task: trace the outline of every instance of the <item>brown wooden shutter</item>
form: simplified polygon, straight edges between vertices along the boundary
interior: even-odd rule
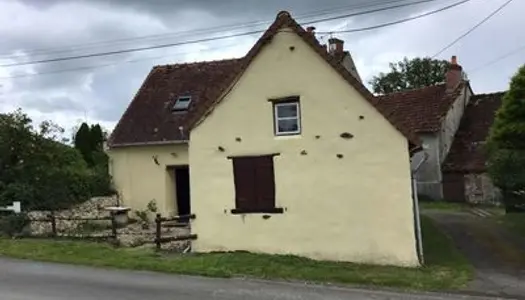
[[[275,208],[275,186],[274,173],[273,156],[262,156],[254,159],[255,165],[255,193],[257,205],[257,208],[261,210],[266,210]]]
[[[235,198],[236,209],[245,210],[251,210],[256,208],[255,187],[255,170],[254,166],[253,159],[248,157],[238,157],[233,159],[234,182],[236,195]]]

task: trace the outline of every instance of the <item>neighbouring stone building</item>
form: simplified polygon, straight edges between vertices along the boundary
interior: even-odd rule
[[[487,174],[486,165],[486,157],[484,148],[485,142],[494,119],[497,109],[501,106],[501,102],[504,92],[498,92],[496,93],[473,95],[462,119],[460,127],[456,134],[450,151],[443,165],[443,187],[445,199],[452,201],[465,201],[471,203],[498,203],[500,196],[498,189],[493,186],[492,182]]]
[[[498,202],[498,194],[486,172],[485,164],[486,158],[483,152],[483,145],[494,119],[495,112],[501,104],[502,92],[475,95],[468,80],[464,74],[462,68],[457,62],[457,58],[453,56],[446,77],[446,82],[424,88],[384,95],[379,97],[383,101],[389,103],[394,115],[419,135],[424,151],[418,153],[412,157],[412,166],[419,164],[426,154],[425,160],[415,175],[418,193],[434,199],[443,199],[451,201],[484,202]]]
[[[400,120],[408,127],[419,136],[422,141],[423,151],[413,156],[412,164],[417,166],[425,154],[427,156],[416,174],[418,193],[437,199],[443,199],[442,178],[442,172],[441,167],[451,146],[453,138],[459,126],[464,110],[473,92],[468,81],[463,74],[462,67],[458,64],[455,56],[453,56],[446,77],[446,82],[428,87],[383,95],[378,98],[390,107],[396,119]]]

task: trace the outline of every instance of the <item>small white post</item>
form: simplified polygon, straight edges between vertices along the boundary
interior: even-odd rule
[[[4,210],[8,210],[12,211],[16,213],[20,213],[21,211],[21,203],[18,201],[14,201],[12,205],[8,206],[5,207]]]

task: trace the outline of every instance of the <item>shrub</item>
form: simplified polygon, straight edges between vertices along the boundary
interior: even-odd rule
[[[101,190],[107,180],[101,173],[97,173],[90,170],[79,151],[67,145],[57,141],[53,130],[57,129],[46,122],[40,127],[40,131],[33,128],[31,119],[20,111],[8,114],[0,114],[0,174],[0,205],[7,205],[15,201],[20,201],[24,210],[32,210],[36,209],[49,210],[68,208],[89,199],[97,190]]]
[[[503,199],[507,212],[517,210],[525,205],[525,66],[524,64],[511,79],[509,90],[505,94],[502,100],[502,105],[496,114],[495,120],[490,132],[487,142],[488,158],[488,171],[495,185],[502,190]]]
[[[23,232],[30,223],[30,220],[26,214],[22,213],[17,214],[11,213],[11,214],[0,216],[0,234],[11,237],[22,235],[26,232]]]

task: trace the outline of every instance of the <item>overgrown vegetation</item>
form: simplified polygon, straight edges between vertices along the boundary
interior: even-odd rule
[[[9,212],[3,212],[0,216],[0,235],[10,237],[18,236],[23,234],[27,227],[30,223],[28,216],[24,213],[16,214]]]
[[[507,212],[525,211],[525,97],[525,65],[523,65],[511,79],[509,89],[505,94],[502,100],[502,105],[496,114],[495,120],[488,137],[487,143],[488,157],[488,170],[492,180],[497,187],[501,189],[504,203]]]
[[[151,214],[157,213],[158,209],[157,210],[157,205],[155,199],[151,199],[153,200],[149,201],[145,210],[137,210],[134,212],[136,217],[138,218],[141,223],[141,224],[144,229],[148,229],[150,225],[151,222],[150,217]]]
[[[107,173],[107,158],[102,159],[90,168],[78,150],[64,143],[60,138],[64,130],[51,122],[43,122],[38,128],[34,127],[30,118],[20,110],[10,113],[0,114],[0,206],[10,205],[14,201],[21,201],[23,211],[34,210],[55,210],[67,208],[75,204],[83,202],[93,196],[103,195],[109,193],[109,177]]]
[[[468,207],[469,206],[464,203],[460,203],[448,202],[442,200],[440,201],[420,201],[419,205],[421,209],[434,210],[438,210],[457,211],[461,211],[467,209]]]
[[[507,213],[509,214],[501,215],[497,215],[496,217],[497,222],[504,225],[505,226],[513,232],[522,237],[525,238],[525,218],[523,214],[517,213]]]
[[[390,71],[386,73],[381,72],[378,76],[374,76],[369,82],[372,87],[373,92],[377,94],[384,94],[420,88],[429,86],[444,82],[449,63],[448,61],[432,59],[428,57],[422,58],[417,58],[409,59],[405,57],[403,60],[396,63],[389,63]]]
[[[103,148],[107,134],[102,129],[99,124],[89,126],[86,122],[81,124],[74,137],[74,143],[75,147],[81,154],[88,167],[90,168],[93,174],[93,179],[91,189],[97,195],[102,196],[111,195],[115,193],[112,187],[108,168],[109,166],[109,159]]]
[[[88,265],[195,275],[222,277],[245,276],[272,279],[286,279],[322,282],[356,284],[383,286],[391,286],[409,289],[428,290],[454,289],[463,287],[472,277],[472,269],[468,262],[455,248],[448,237],[442,234],[428,218],[422,216],[423,239],[427,266],[420,268],[405,268],[318,261],[294,256],[256,254],[241,252],[177,255],[164,256],[148,249],[134,249],[114,248],[105,244],[82,242],[36,240],[0,240],[0,254],[20,258]]]

